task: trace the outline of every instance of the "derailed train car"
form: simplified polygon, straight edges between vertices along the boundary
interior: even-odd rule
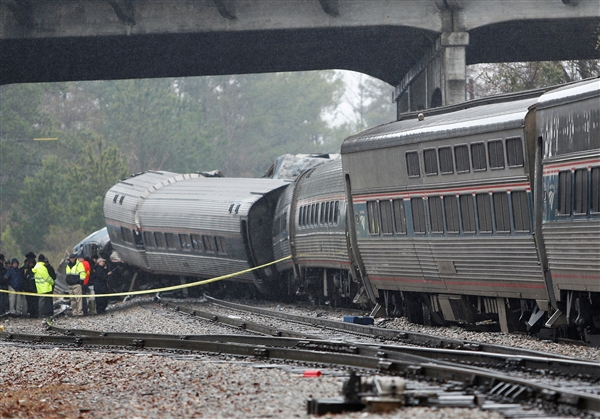
[[[302,173],[280,198],[277,206],[273,231],[273,245],[276,258],[292,257],[276,265],[291,294],[307,294],[315,301],[330,302],[335,305],[354,302],[364,304],[367,300],[363,280],[350,257],[348,239],[347,208],[342,171],[341,160],[337,158]]]
[[[597,209],[597,172],[599,164],[598,101],[600,82],[596,79],[546,93],[534,92],[532,98],[493,102],[456,111],[436,111],[428,115],[408,115],[402,120],[371,129],[348,138],[342,146],[342,160],[349,204],[353,212],[355,236],[353,245],[377,300],[386,304],[388,311],[405,314],[416,323],[442,323],[446,321],[474,322],[490,318],[498,319],[504,331],[535,327],[544,319],[550,327],[573,310],[576,297],[580,307],[590,307],[586,316],[579,316],[579,326],[598,328],[600,324],[591,307],[598,307],[598,230],[600,219]],[[564,201],[562,213],[543,203],[558,188],[558,203]],[[569,289],[579,293],[566,293],[567,303],[561,292]],[[580,196],[579,201],[571,196],[574,189]],[[565,174],[552,177],[556,170]]]
[[[211,278],[247,270],[273,261],[271,238],[273,214],[278,197],[289,183],[285,181],[268,179],[241,179],[214,177],[205,177],[199,174],[181,174],[149,171],[121,181],[107,192],[104,203],[104,212],[108,231],[113,247],[127,263],[152,274],[169,275],[200,278]],[[267,268],[242,273],[235,277],[235,281],[255,284],[259,290],[269,294],[269,285],[278,286],[276,270]]]

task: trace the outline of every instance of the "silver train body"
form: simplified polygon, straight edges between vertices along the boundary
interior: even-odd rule
[[[550,326],[568,323],[599,328],[600,215],[598,208],[600,157],[600,80],[595,79],[515,100],[500,99],[454,111],[434,111],[427,115],[407,115],[405,119],[371,129],[346,139],[342,147],[342,162],[349,202],[354,214],[355,248],[376,298],[399,302],[408,316],[419,322],[461,321],[472,322],[488,317],[499,317],[504,330],[518,329],[522,325],[533,327],[541,318]]]
[[[589,331],[600,329],[600,113],[600,80],[596,79],[556,88],[492,98],[428,111],[425,115],[407,114],[402,119],[351,136],[342,144],[341,157],[303,171],[292,181],[269,179],[214,179],[163,172],[148,172],[123,181],[108,190],[104,205],[107,227],[113,246],[124,261],[152,273],[208,278],[228,274],[284,258],[277,265],[235,277],[238,281],[253,282],[263,292],[292,295],[307,294],[320,301],[367,303],[385,308],[389,314],[406,314],[411,321],[422,323],[473,322],[488,319],[498,320],[503,331],[522,330],[565,325]]]
[[[263,282],[268,283],[276,279],[275,270],[268,268],[247,272],[242,272],[273,261],[271,239],[273,214],[278,198],[288,184],[286,181],[269,179],[240,179],[216,177],[205,177],[199,174],[179,174],[167,172],[146,172],[121,181],[111,188],[105,196],[104,211],[108,231],[113,247],[127,263],[153,274],[185,276],[200,278],[211,278],[241,272],[235,279],[239,281],[253,283],[264,292]]]

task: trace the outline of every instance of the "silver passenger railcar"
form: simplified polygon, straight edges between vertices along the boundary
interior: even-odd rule
[[[281,180],[204,177],[199,174],[188,174],[180,175],[167,172],[146,172],[120,182],[107,192],[104,203],[105,218],[113,247],[130,264],[150,273],[202,278],[210,278],[242,271],[274,261],[271,240],[272,221],[277,199],[289,183]],[[267,268],[239,274],[232,280],[255,283],[262,292],[269,292],[268,286],[276,279],[276,270]]]
[[[579,327],[587,334],[590,327],[600,330],[600,78],[556,89],[541,96],[536,105],[537,135],[543,149],[542,161],[543,175],[540,200],[544,202],[543,208],[542,229],[553,290],[564,319],[559,318],[558,311],[550,322],[564,323]]]
[[[348,194],[354,214],[355,243],[376,296],[387,303],[388,311],[405,312],[412,322],[458,321],[471,323],[488,318],[499,318],[503,330],[520,328],[519,319],[535,310],[535,301],[548,302],[549,297],[537,250],[532,201],[535,136],[535,123],[527,109],[536,103],[538,92],[532,98],[485,104],[464,109],[423,116],[411,115],[402,120],[374,128],[348,138],[342,145],[342,159]]]
[[[344,301],[351,302],[358,293],[361,284],[351,263],[348,251],[347,208],[342,171],[341,160],[338,158],[303,172],[281,197],[276,210],[273,234],[273,244],[276,258],[281,258],[291,254],[292,258],[278,264],[277,269],[284,273],[290,293],[307,294],[316,300],[324,299],[338,305]]]

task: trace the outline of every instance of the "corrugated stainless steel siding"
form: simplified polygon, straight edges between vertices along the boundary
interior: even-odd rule
[[[139,206],[139,218],[144,228],[174,228],[183,227],[193,229],[239,232],[239,225],[232,224],[231,220],[236,218],[245,217],[254,203],[267,193],[287,185],[285,181],[268,179],[198,178],[174,184],[156,191],[144,199]],[[232,213],[228,211],[232,206]]]
[[[301,179],[298,186],[299,187],[298,200],[301,201],[307,199],[315,199],[323,196],[340,195],[344,195],[344,179],[342,171],[342,166],[341,159],[336,159],[319,166],[314,169],[314,171]]]
[[[554,285],[562,290],[584,290],[600,292],[600,219],[578,220],[547,222],[543,224],[542,229],[545,242],[549,265]]]
[[[118,183],[109,189],[105,196],[103,208],[105,218],[108,224],[110,220],[125,223],[129,225],[134,225],[135,211],[139,197],[150,188],[159,183],[177,175],[176,173],[168,172],[145,172],[145,173],[131,177]],[[115,196],[118,197],[115,203]]]
[[[368,274],[377,289],[395,289],[416,291],[425,290],[484,295],[532,298],[546,298],[543,278],[532,236],[489,236],[491,237],[430,238],[399,240],[359,240],[358,244]],[[445,273],[438,268],[439,262],[444,263],[452,262],[457,273]]]
[[[316,233],[304,235],[297,239],[297,254],[299,264],[310,266],[321,267],[349,265],[349,258],[345,234],[340,234],[340,232],[327,233],[323,232],[316,232]]]
[[[248,264],[246,260],[237,260],[225,257],[219,257],[214,255],[183,253],[171,253],[153,249],[146,252],[149,263],[154,273],[173,274],[196,277],[199,278],[208,279],[231,274],[248,269]],[[253,277],[253,273],[246,273],[231,279],[238,280],[252,281]]]

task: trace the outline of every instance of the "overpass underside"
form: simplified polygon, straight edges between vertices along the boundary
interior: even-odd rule
[[[247,0],[177,0],[162,2],[131,0],[81,1],[51,0],[0,0],[0,83],[10,83],[193,76],[335,69],[353,70],[378,78],[394,86],[399,111],[415,110],[465,101],[466,65],[493,62],[594,59],[600,56],[596,48],[600,24],[600,0],[497,0],[484,2],[473,0],[400,0],[392,2],[381,0],[281,0],[268,2]]]

